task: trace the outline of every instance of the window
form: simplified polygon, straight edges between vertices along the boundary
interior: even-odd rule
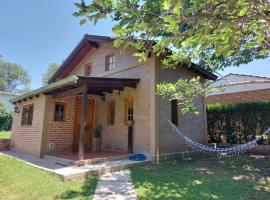
[[[110,101],[108,104],[108,125],[114,125],[115,111],[115,101]]]
[[[124,121],[125,119],[125,123],[127,126],[128,121],[133,121],[133,97],[126,97],[125,100],[125,116]]]
[[[176,99],[174,100],[172,100],[171,103],[171,119],[172,123],[175,123],[173,124],[178,125],[178,103]]]
[[[105,71],[107,71],[111,70],[115,68],[115,58],[114,54],[112,54],[107,56],[106,55],[105,62]]]
[[[30,105],[23,106],[22,112],[22,116],[21,125],[32,125],[33,115],[33,113],[34,105],[32,104]]]
[[[65,110],[66,104],[62,102],[56,102],[55,105],[54,117],[54,121],[65,121]]]
[[[92,71],[92,63],[87,63],[89,64],[85,64],[84,67],[84,76],[90,76]]]

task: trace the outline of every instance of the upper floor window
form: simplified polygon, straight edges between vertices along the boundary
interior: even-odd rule
[[[65,121],[65,110],[66,104],[62,102],[56,102],[55,105],[54,117],[54,121]]]
[[[176,125],[178,125],[178,102],[176,98],[175,100],[171,100],[171,122],[175,124]]]
[[[90,76],[92,71],[92,63],[87,63],[89,64],[85,64],[84,67],[84,76]]]
[[[125,116],[124,121],[125,119],[125,124],[129,123],[127,122],[129,121],[133,121],[133,97],[126,97],[125,100]]]
[[[115,101],[111,100],[113,101],[109,101],[108,106],[108,123],[106,124],[110,125],[114,125],[115,111]]]
[[[32,125],[33,115],[34,105],[33,104],[29,105],[23,106],[22,112],[22,116],[21,125]]]
[[[111,70],[115,68],[115,55],[113,54],[106,56],[105,61],[105,71]]]

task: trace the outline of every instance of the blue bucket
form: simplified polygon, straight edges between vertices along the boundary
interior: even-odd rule
[[[147,158],[146,157],[144,154],[140,153],[133,155],[129,157],[129,160],[136,161],[143,161]]]

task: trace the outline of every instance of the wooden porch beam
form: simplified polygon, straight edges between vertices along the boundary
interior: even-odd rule
[[[81,121],[80,133],[79,142],[79,146],[78,159],[80,160],[84,160],[84,151],[85,141],[85,137],[87,121],[87,91],[85,90],[82,95],[82,104]]]
[[[87,86],[85,85],[74,89],[61,92],[56,94],[51,97],[54,99],[63,98],[63,97],[75,95],[82,93],[85,93],[83,92],[87,91]]]

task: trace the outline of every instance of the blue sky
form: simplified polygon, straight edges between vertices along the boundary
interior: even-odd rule
[[[75,2],[80,2],[80,0],[48,0],[44,1],[30,0],[26,0],[8,1],[0,0],[0,53],[5,60],[19,64],[25,68],[28,71],[32,78],[31,88],[34,89],[41,86],[41,78],[50,63],[61,63],[72,50],[85,33],[103,35],[112,35],[111,30],[112,24],[109,20],[98,23],[95,27],[89,23],[83,26],[79,26],[79,18],[72,17],[72,14],[76,9],[73,4]],[[270,70],[268,69],[270,64],[270,59],[265,60],[261,60],[239,67],[229,68],[222,72],[224,74],[230,73],[253,74],[253,75],[270,76]]]

